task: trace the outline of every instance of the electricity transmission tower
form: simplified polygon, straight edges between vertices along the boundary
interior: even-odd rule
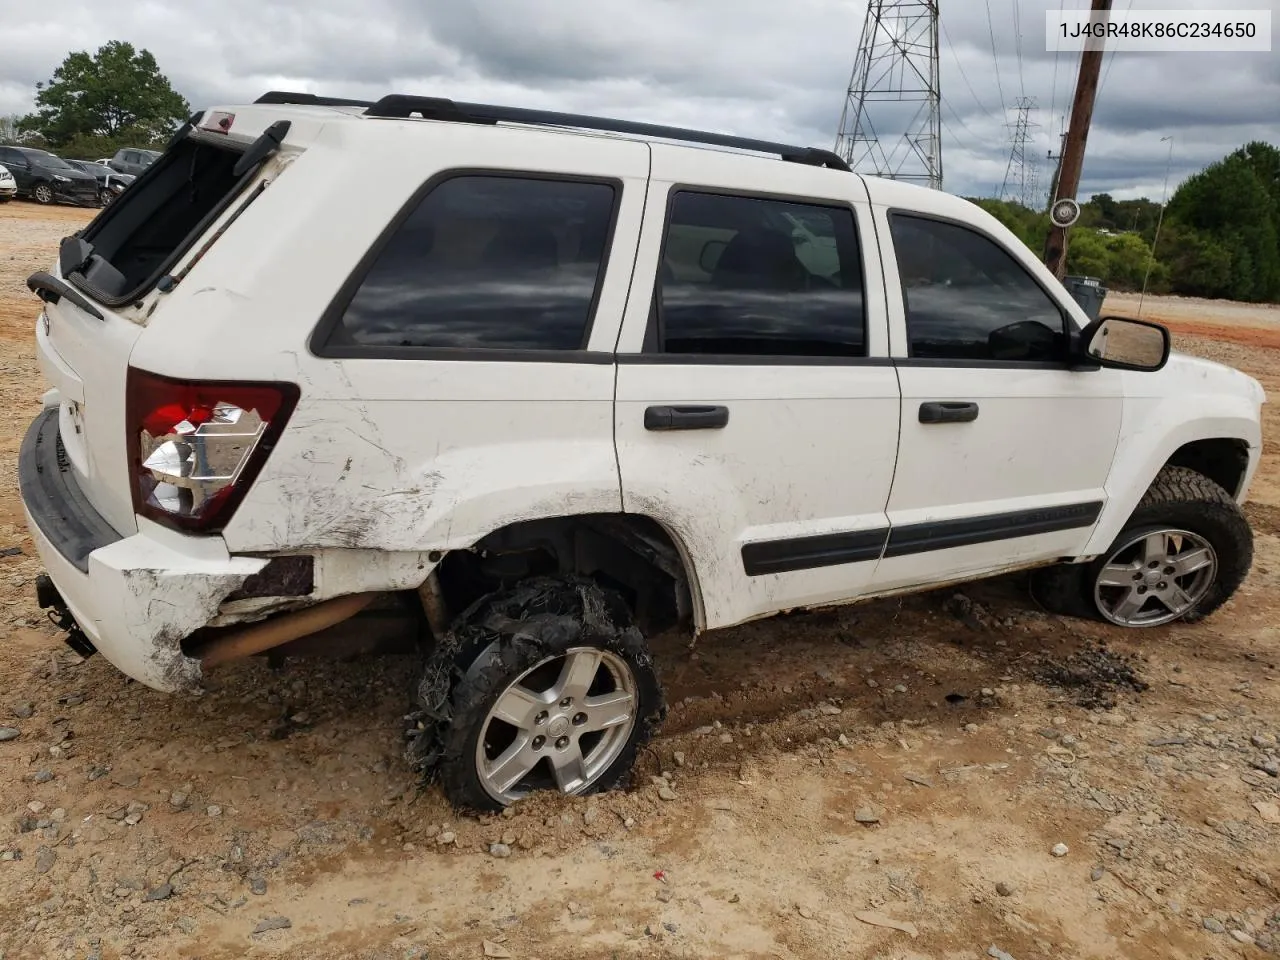
[[[1006,125],[1012,127],[1010,156],[999,192],[999,199],[1012,199],[1031,209],[1036,209],[1037,175],[1037,158],[1033,152],[1029,157],[1026,147],[1035,140],[1033,131],[1039,126],[1029,118],[1037,107],[1035,98],[1023,96],[1016,101],[1017,117],[1015,123]]]
[[[870,0],[839,126],[835,149],[853,168],[888,178],[921,183],[939,189],[942,183],[938,0]],[[883,141],[876,129],[888,132]]]

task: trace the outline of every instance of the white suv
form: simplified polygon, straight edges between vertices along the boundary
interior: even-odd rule
[[[618,784],[666,711],[645,636],[679,624],[701,632],[775,614],[1032,568],[1037,599],[1051,608],[1138,628],[1205,616],[1231,597],[1251,566],[1252,535],[1240,508],[1259,460],[1261,385],[1241,372],[1170,352],[1165,328],[1127,319],[1091,321],[1027,247],[977,206],[943,193],[856,175],[828,151],[596,118],[402,96],[371,103],[275,93],[196,115],[123,197],[62,245],[57,266],[28,280],[45,304],[35,330],[41,368],[52,386],[22,448],[20,474],[29,527],[48,572],[37,589],[73,643],[159,691],[198,691],[208,670],[236,656],[420,648],[426,658],[407,748],[412,763],[462,806],[497,809],[542,786],[577,794]]]

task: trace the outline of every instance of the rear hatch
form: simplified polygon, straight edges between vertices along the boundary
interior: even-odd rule
[[[248,110],[252,121],[231,134],[226,111],[197,116],[176,135],[170,147],[116,200],[79,233],[63,240],[56,267],[32,275],[27,284],[46,302],[36,332],[38,360],[46,379],[60,391],[59,430],[63,453],[88,501],[122,535],[137,530],[126,428],[126,381],[130,357],[161,292],[188,268],[262,190],[263,167],[288,133],[289,121],[272,122],[259,111]]]

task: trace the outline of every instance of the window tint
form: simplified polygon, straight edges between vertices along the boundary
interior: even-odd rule
[[[1061,309],[1010,254],[992,240],[972,230],[953,224],[896,214],[891,217],[891,229],[905,298],[911,357],[924,358],[1023,361],[1051,361],[1065,358],[1064,316]]]
[[[596,291],[602,274],[615,200],[615,189],[607,184],[489,176],[458,176],[432,188],[381,250],[329,339],[329,345],[574,350],[585,348]]]
[[[658,349],[668,353],[822,356],[862,356],[865,352],[865,324],[861,256],[851,209],[753,198],[681,192],[673,197],[657,287]]]

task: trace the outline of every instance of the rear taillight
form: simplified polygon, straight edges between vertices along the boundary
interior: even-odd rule
[[[288,383],[177,380],[130,367],[127,382],[126,414],[135,512],[178,529],[212,533],[225,526],[276,443],[299,398],[298,386]]]

